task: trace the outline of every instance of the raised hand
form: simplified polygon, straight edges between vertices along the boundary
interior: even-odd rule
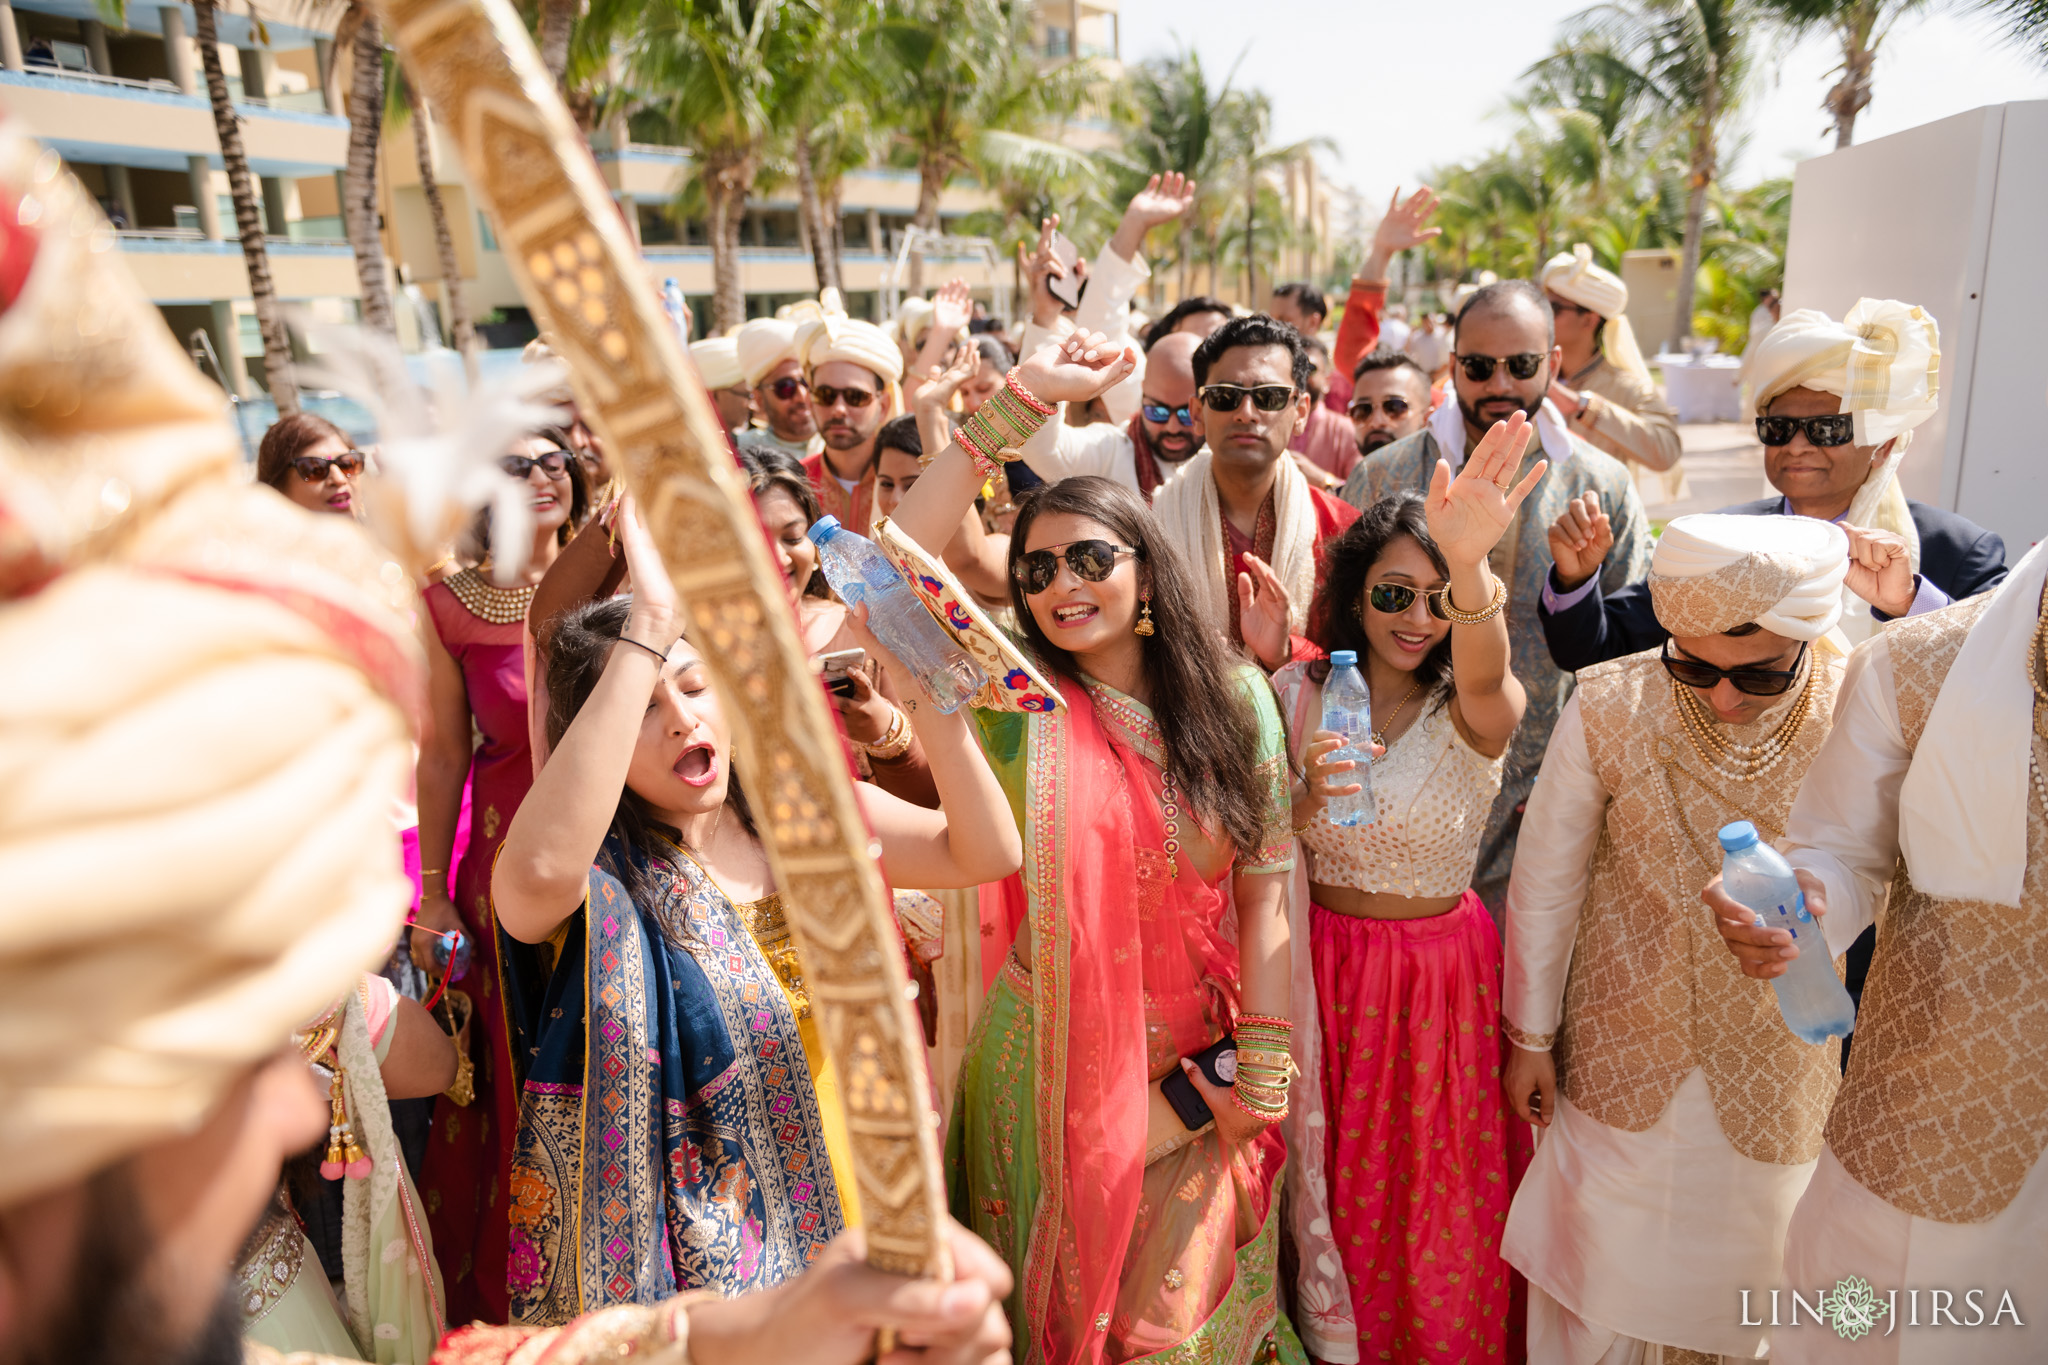
[[[1441,227],[1424,227],[1439,204],[1439,195],[1424,185],[1403,201],[1398,187],[1391,198],[1387,209],[1374,235],[1373,244],[1375,249],[1392,253],[1408,249],[1435,238],[1442,233]]]
[[[1023,242],[1017,243],[1018,266],[1026,281],[1032,304],[1032,321],[1040,327],[1052,327],[1061,316],[1062,304],[1049,291],[1049,280],[1064,277],[1065,269],[1052,253],[1052,239],[1060,220],[1056,213],[1043,219],[1036,251],[1027,254]]]
[[[1284,586],[1270,567],[1256,556],[1247,554],[1244,558],[1247,571],[1237,574],[1236,590],[1239,598],[1241,635],[1261,666],[1269,673],[1284,665],[1290,656],[1289,633],[1291,602]]]
[[[1905,616],[1911,609],[1916,591],[1909,546],[1902,536],[1885,530],[1861,528],[1844,524],[1849,544],[1849,559],[1845,584],[1849,590],[1889,616]]]
[[[1547,470],[1547,460],[1540,460],[1518,484],[1513,480],[1532,432],[1523,413],[1518,411],[1506,422],[1496,422],[1453,479],[1447,462],[1439,459],[1426,500],[1426,513],[1430,534],[1452,567],[1482,563],[1515,518],[1519,507]]]
[[[947,281],[933,297],[932,335],[943,338],[949,345],[966,328],[972,317],[972,301],[969,287],[964,279],[957,277]]]
[[[948,366],[931,366],[928,380],[917,393],[914,404],[918,410],[946,408],[961,386],[978,372],[981,354],[974,347],[959,347]]]
[[[649,645],[665,651],[675,641],[682,628],[677,596],[672,581],[630,495],[622,499],[617,512],[616,525],[631,581],[632,608],[625,631]]]
[[[1566,591],[1574,590],[1597,572],[1614,543],[1610,519],[1602,508],[1597,493],[1590,491],[1568,501],[1547,534],[1548,543],[1552,553],[1558,585]]]
[[[1016,377],[1025,390],[1044,403],[1086,403],[1129,376],[1136,368],[1136,357],[1126,348],[1113,347],[1102,334],[1076,332],[1059,342],[1047,345],[1020,363]]]

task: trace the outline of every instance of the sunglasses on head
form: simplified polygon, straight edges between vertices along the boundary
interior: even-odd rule
[[[790,401],[806,391],[808,386],[802,378],[793,376],[785,376],[774,381],[767,386],[770,393],[780,401]]]
[[[291,467],[300,479],[309,483],[321,483],[328,478],[330,469],[339,469],[344,476],[352,478],[361,473],[365,466],[365,458],[360,450],[351,449],[338,456],[327,458],[307,456],[294,457],[291,461]]]
[[[1196,424],[1191,404],[1173,406],[1147,400],[1140,405],[1145,420],[1162,425],[1175,418],[1181,425],[1191,427]]]
[[[1774,696],[1783,694],[1799,676],[1807,646],[1803,642],[1791,670],[1773,670],[1751,667],[1742,667],[1726,670],[1692,659],[1672,657],[1669,639],[1663,645],[1662,664],[1668,674],[1680,684],[1700,690],[1710,690],[1725,679],[1742,693],[1755,696]]]
[[[865,408],[878,396],[877,392],[853,387],[837,388],[827,385],[816,385],[811,390],[812,398],[816,405],[822,408],[829,408],[842,399],[849,409]]]
[[[509,475],[516,479],[525,479],[536,465],[552,480],[564,476],[570,457],[569,453],[560,449],[554,449],[536,456],[508,455],[501,457],[499,461],[501,468]]]
[[[1028,596],[1046,592],[1057,576],[1059,564],[1064,561],[1078,579],[1088,582],[1102,582],[1111,575],[1120,556],[1138,557],[1136,549],[1100,539],[1090,539],[1071,543],[1061,552],[1051,549],[1036,550],[1018,556],[1010,571]]]
[[[1424,597],[1431,615],[1440,620],[1449,620],[1444,605],[1449,589],[1421,590],[1405,585],[1386,582],[1373,585],[1368,590],[1367,600],[1372,609],[1382,614],[1399,615],[1409,611],[1418,596]]]
[[[1805,417],[1777,416],[1760,416],[1754,420],[1760,443],[1768,447],[1782,447],[1790,444],[1796,434],[1803,432],[1810,443],[1816,447],[1829,448],[1850,444],[1853,439],[1853,414],[1841,413]]]
[[[1546,358],[1545,354],[1532,352],[1499,357],[1475,354],[1455,357],[1469,380],[1475,383],[1485,383],[1492,379],[1498,365],[1505,364],[1511,377],[1519,382],[1534,378]]]
[[[1256,410],[1269,413],[1282,411],[1292,403],[1297,391],[1292,385],[1268,384],[1247,387],[1227,384],[1204,385],[1198,392],[1198,397],[1209,410],[1220,413],[1238,412],[1248,396]]]
[[[1389,419],[1398,419],[1409,413],[1411,405],[1407,399],[1396,396],[1388,396],[1378,401],[1379,408]],[[1354,400],[1348,410],[1349,417],[1359,420],[1369,420],[1373,415],[1376,401],[1368,395]]]

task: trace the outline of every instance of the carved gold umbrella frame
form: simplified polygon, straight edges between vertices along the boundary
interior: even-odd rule
[[[918,1027],[893,917],[830,713],[799,640],[780,573],[770,560],[752,502],[714,415],[582,140],[517,14],[505,0],[375,0],[410,77],[459,146],[470,184],[490,215],[520,289],[551,345],[568,363],[581,414],[603,440],[608,460],[621,469],[670,571],[689,625],[747,761],[739,769],[783,897],[826,1045],[839,1070],[871,1266],[899,1274],[951,1277],[944,1241],[945,1199]]]

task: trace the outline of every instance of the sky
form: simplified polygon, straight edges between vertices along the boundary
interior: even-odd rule
[[[1337,145],[1322,161],[1332,181],[1359,190],[1373,219],[1397,185],[1415,185],[1427,168],[1483,154],[1507,141],[1511,126],[1500,110],[1526,67],[1549,51],[1562,22],[1590,0],[1464,0],[1455,7],[1435,1],[1352,4],[1321,0],[1121,0],[1122,54],[1129,63],[1192,45],[1217,83],[1239,61],[1237,82],[1268,91],[1275,103],[1275,139],[1285,142],[1322,135]],[[1988,104],[2048,97],[2048,71],[2003,44],[1984,19],[1939,14],[1904,21],[1881,46],[1874,77],[1874,98],[1855,126],[1858,143]],[[1833,39],[1820,35],[1770,55],[1745,122],[1747,136],[1726,180],[1735,186],[1790,172],[1797,160],[1832,149],[1832,132],[1819,105],[1839,56]]]

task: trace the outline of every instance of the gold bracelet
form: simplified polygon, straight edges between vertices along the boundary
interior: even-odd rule
[[[888,760],[900,757],[908,751],[914,739],[907,717],[903,711],[892,707],[893,719],[887,730],[881,738],[873,742],[855,741],[856,745],[871,758]]]
[[[1440,600],[1444,617],[1455,624],[1476,625],[1491,620],[1503,610],[1507,595],[1507,587],[1504,581],[1496,577],[1493,598],[1487,606],[1477,611],[1465,611],[1456,606],[1448,589],[1444,591]]]

